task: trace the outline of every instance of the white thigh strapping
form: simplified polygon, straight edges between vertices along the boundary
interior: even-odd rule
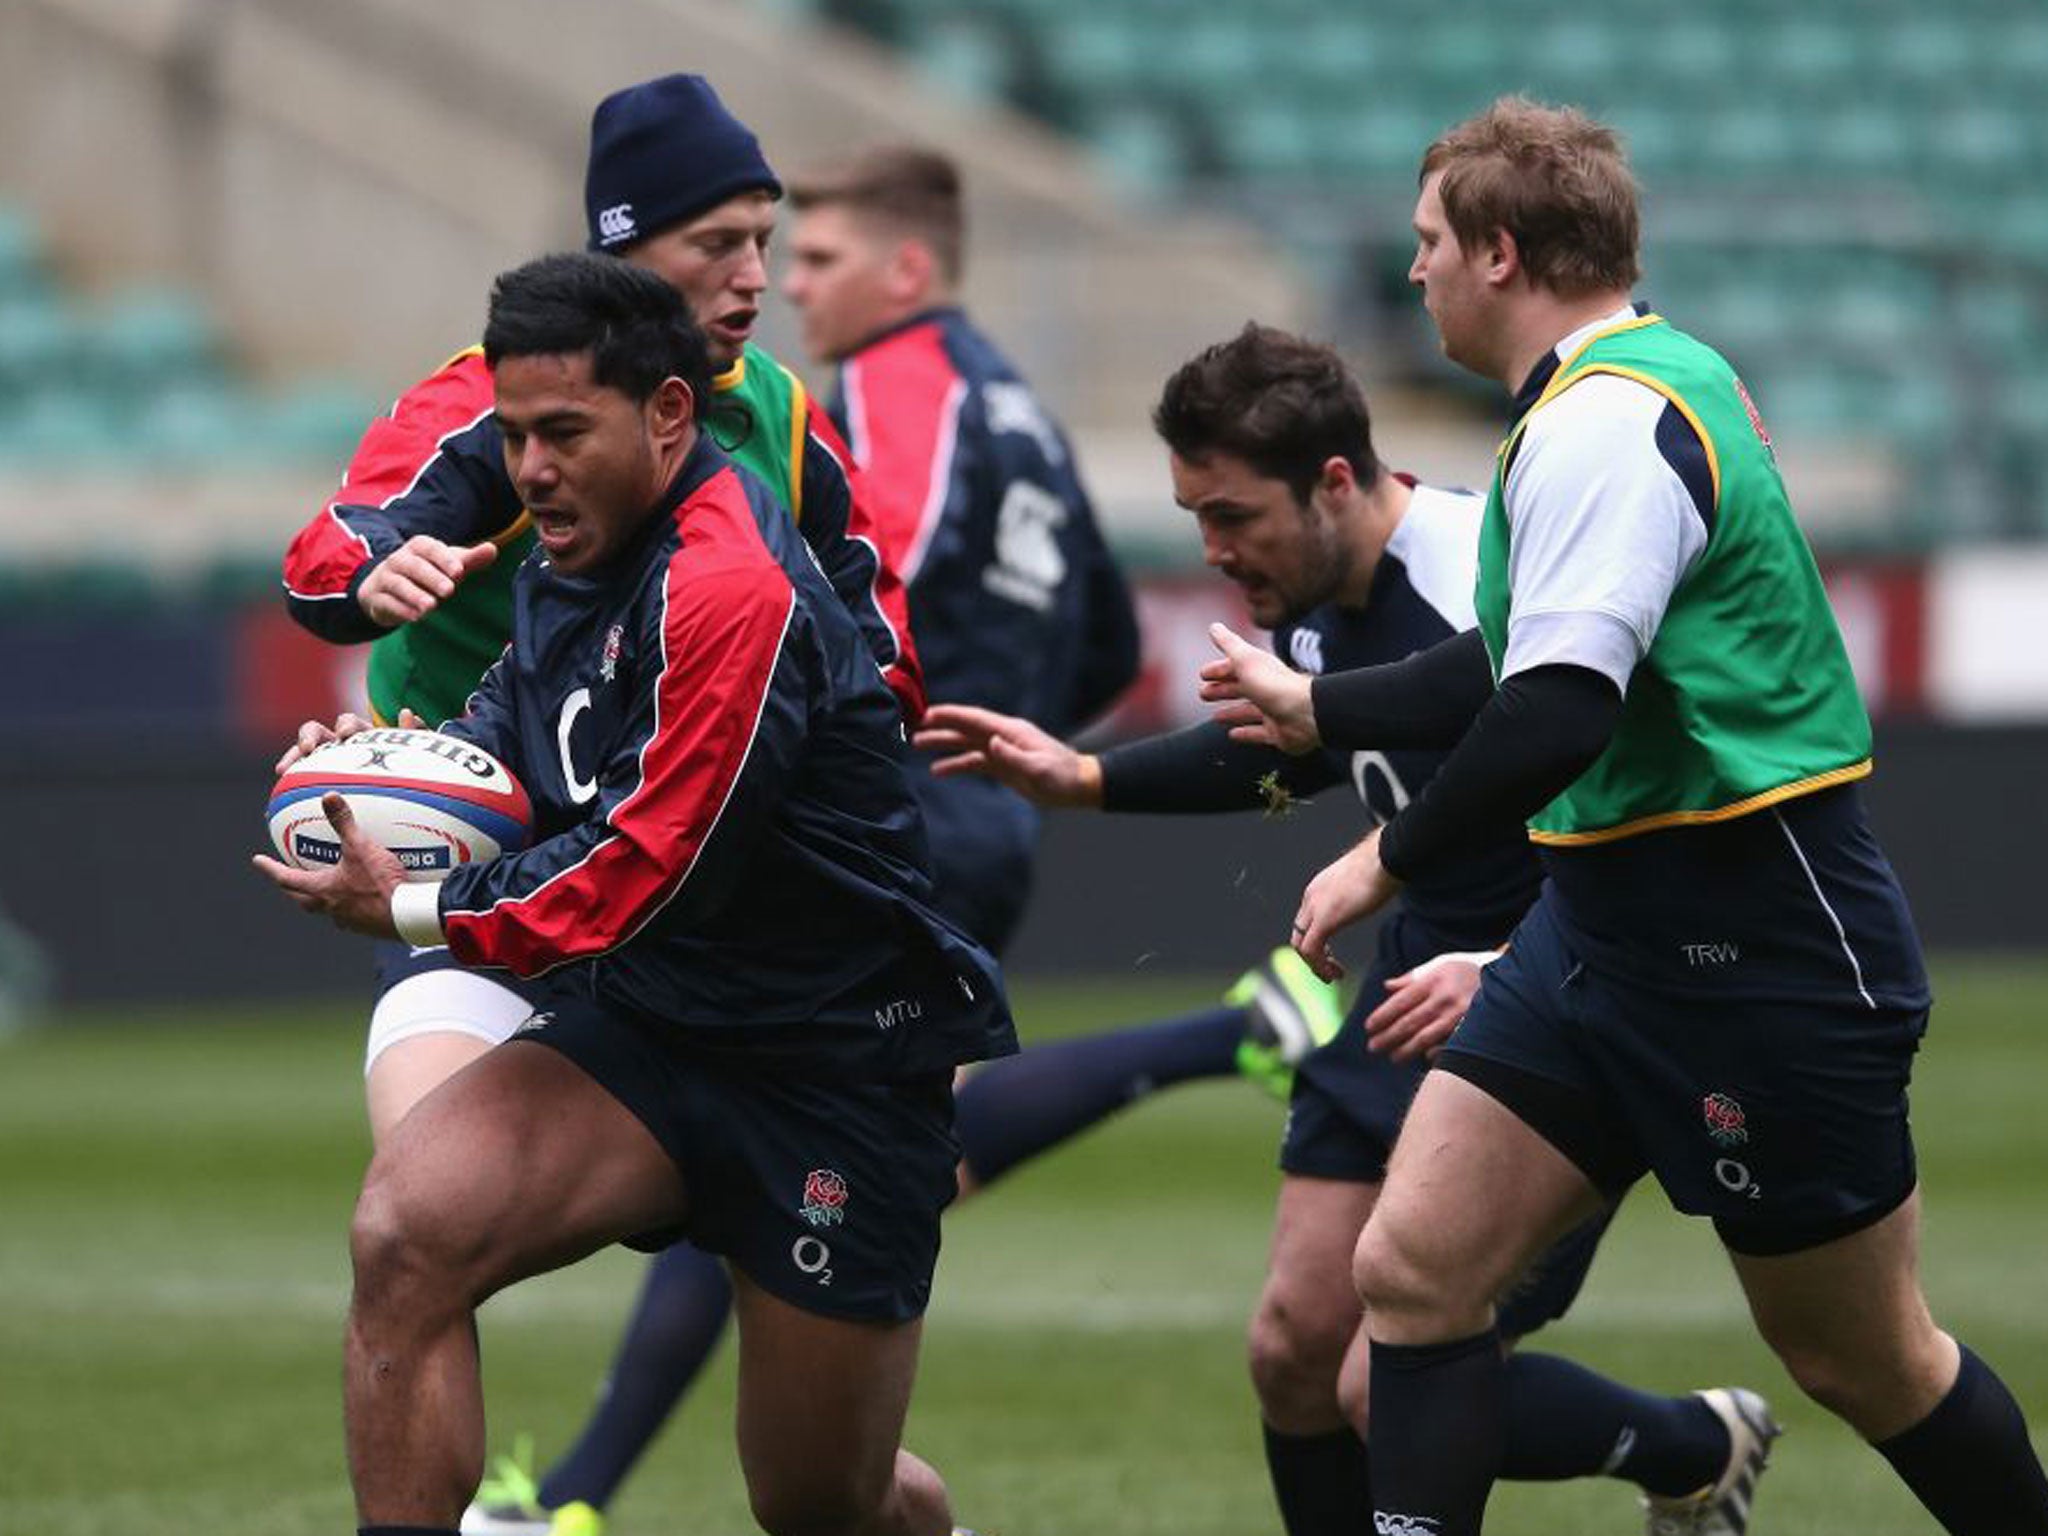
[[[366,1076],[382,1051],[399,1042],[425,1034],[447,1032],[466,1034],[493,1045],[506,1040],[534,1011],[532,1004],[511,989],[483,975],[458,969],[445,969],[408,976],[383,994],[377,1001],[370,1024],[365,1061]]]

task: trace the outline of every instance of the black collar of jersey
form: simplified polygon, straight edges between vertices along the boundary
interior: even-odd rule
[[[1518,421],[1534,406],[1564,361],[1556,348],[1551,348],[1536,364],[1513,397],[1511,408],[1511,419]],[[1631,308],[1639,318],[1652,311],[1646,301],[1632,301]]]
[[[883,327],[864,338],[847,356],[855,356],[897,335],[925,324],[965,318],[961,306],[948,304],[925,308]]]

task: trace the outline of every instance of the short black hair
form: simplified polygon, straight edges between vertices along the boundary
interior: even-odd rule
[[[1190,463],[1219,451],[1243,460],[1261,475],[1283,480],[1305,506],[1330,457],[1348,461],[1362,489],[1372,489],[1382,471],[1371,441],[1370,418],[1362,389],[1332,348],[1253,321],[1228,341],[1212,345],[1179,368],[1168,380],[1153,413],[1153,428],[1175,454]]]
[[[546,255],[499,275],[493,284],[483,342],[485,360],[493,369],[505,357],[590,354],[594,381],[644,404],[667,378],[678,377],[689,387],[699,419],[710,407],[713,370],[707,342],[681,294],[662,278],[618,258],[581,252]]]

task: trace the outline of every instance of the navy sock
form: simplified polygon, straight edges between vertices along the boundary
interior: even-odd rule
[[[2048,1480],[2030,1442],[2024,1417],[2002,1380],[1965,1346],[1957,1381],[1930,1414],[1917,1425],[1875,1446],[1950,1536],[2038,1536],[2048,1529]]]
[[[1287,1536],[1356,1536],[1367,1527],[1372,1504],[1367,1447],[1350,1427],[1315,1435],[1290,1435],[1262,1424],[1269,1473]]]
[[[1230,1075],[1244,1030],[1244,1011],[1234,1007],[1217,1007],[1168,1021],[1027,1047],[1021,1054],[991,1062],[970,1076],[956,1095],[956,1130],[967,1169],[984,1186],[1014,1167],[1095,1124],[1157,1088],[1192,1079]]]
[[[715,1347],[731,1307],[731,1284],[721,1262],[685,1241],[658,1253],[651,1263],[604,1388],[579,1440],[546,1474],[539,1485],[539,1501],[550,1510],[578,1500],[603,1509]]]
[[[1505,1375],[1497,1330],[1490,1329],[1481,1335],[1437,1345],[1405,1346],[1372,1342],[1370,1372],[1371,1432],[1369,1449],[1376,1529],[1428,1531],[1431,1536],[1478,1536],[1492,1485],[1502,1462],[1505,1425]]]
[[[1610,1475],[1633,1482],[1652,1494],[1678,1498],[1715,1481],[1726,1468],[1730,1447],[1729,1432],[1718,1416],[1697,1396],[1674,1398],[1640,1392],[1561,1357],[1516,1351],[1506,1363],[1506,1441],[1500,1476],[1517,1480],[1555,1480]]]

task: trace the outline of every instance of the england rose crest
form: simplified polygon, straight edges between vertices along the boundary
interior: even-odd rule
[[[821,1228],[840,1224],[849,1194],[847,1183],[837,1172],[827,1169],[817,1169],[807,1174],[800,1214],[811,1226]]]
[[[1716,1143],[1725,1146],[1741,1145],[1748,1141],[1745,1112],[1739,1103],[1726,1095],[1716,1092],[1705,1096],[1702,1107],[1707,1132]]]

